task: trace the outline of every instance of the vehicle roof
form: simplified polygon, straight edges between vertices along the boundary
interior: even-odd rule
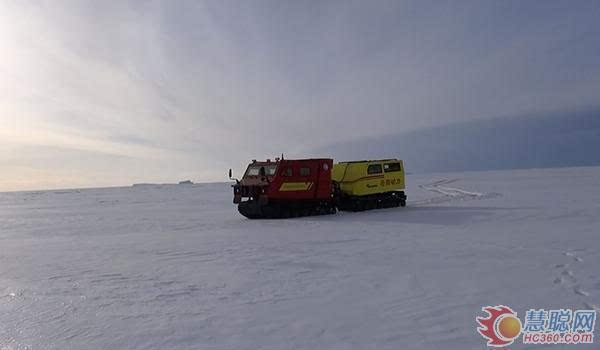
[[[271,160],[270,162],[264,161],[260,161],[252,162],[249,164],[259,164],[263,165],[268,164],[275,164],[284,161],[322,161],[333,160],[330,158],[307,158],[303,159],[295,159]]]
[[[398,159],[377,159],[375,160],[365,160],[353,161],[349,161],[339,162],[339,164],[343,164],[358,163],[362,163],[377,162],[396,161],[401,161]]]

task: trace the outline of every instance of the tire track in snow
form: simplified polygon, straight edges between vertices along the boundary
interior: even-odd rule
[[[557,277],[554,281],[555,284],[560,284],[567,288],[572,290],[573,293],[579,296],[584,298],[583,303],[586,308],[595,310],[600,311],[600,308],[596,305],[592,303],[586,299],[590,297],[590,293],[581,287],[576,276],[573,271],[569,269],[570,264],[566,263],[567,264],[561,264],[554,266],[558,269],[561,269],[561,276]],[[565,257],[571,258],[574,264],[579,264],[584,262],[584,259],[577,255],[576,251],[585,251],[585,249],[580,249],[578,250],[568,250],[562,253]],[[570,283],[564,284],[566,277]]]
[[[414,202],[411,203],[414,205],[421,205],[442,203],[451,201],[462,200],[485,199],[497,197],[502,194],[494,192],[486,193],[482,193],[471,191],[467,191],[459,188],[451,187],[447,187],[446,185],[453,183],[460,179],[443,179],[429,184],[419,185],[419,187],[425,190],[436,193],[441,194],[441,197],[436,197]]]

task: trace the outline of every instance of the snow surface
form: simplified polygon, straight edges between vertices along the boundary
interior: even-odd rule
[[[126,188],[0,193],[0,349],[452,349],[485,349],[485,341],[476,331],[475,316],[482,315],[481,306],[505,304],[523,314],[528,308],[598,308],[600,298],[600,167],[502,171],[408,176],[408,207],[284,220],[248,220],[236,213],[229,184],[143,185]],[[554,349],[599,349],[600,337],[593,346],[547,346]],[[544,346],[524,346],[519,339],[510,349],[540,349]]]

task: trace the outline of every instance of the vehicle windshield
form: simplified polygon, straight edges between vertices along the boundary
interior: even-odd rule
[[[274,176],[276,171],[277,165],[275,164],[271,164],[273,165],[253,165],[249,166],[246,172],[246,176],[258,176],[260,172],[260,168],[263,167],[265,168],[265,174],[268,176]]]

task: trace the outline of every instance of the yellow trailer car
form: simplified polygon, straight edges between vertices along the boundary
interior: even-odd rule
[[[370,160],[343,162],[334,164],[332,176],[336,190],[339,191],[339,201],[338,206],[340,210],[351,210],[355,211],[366,210],[385,207],[402,206],[406,205],[404,166],[402,160],[394,159],[383,159],[381,160]]]

